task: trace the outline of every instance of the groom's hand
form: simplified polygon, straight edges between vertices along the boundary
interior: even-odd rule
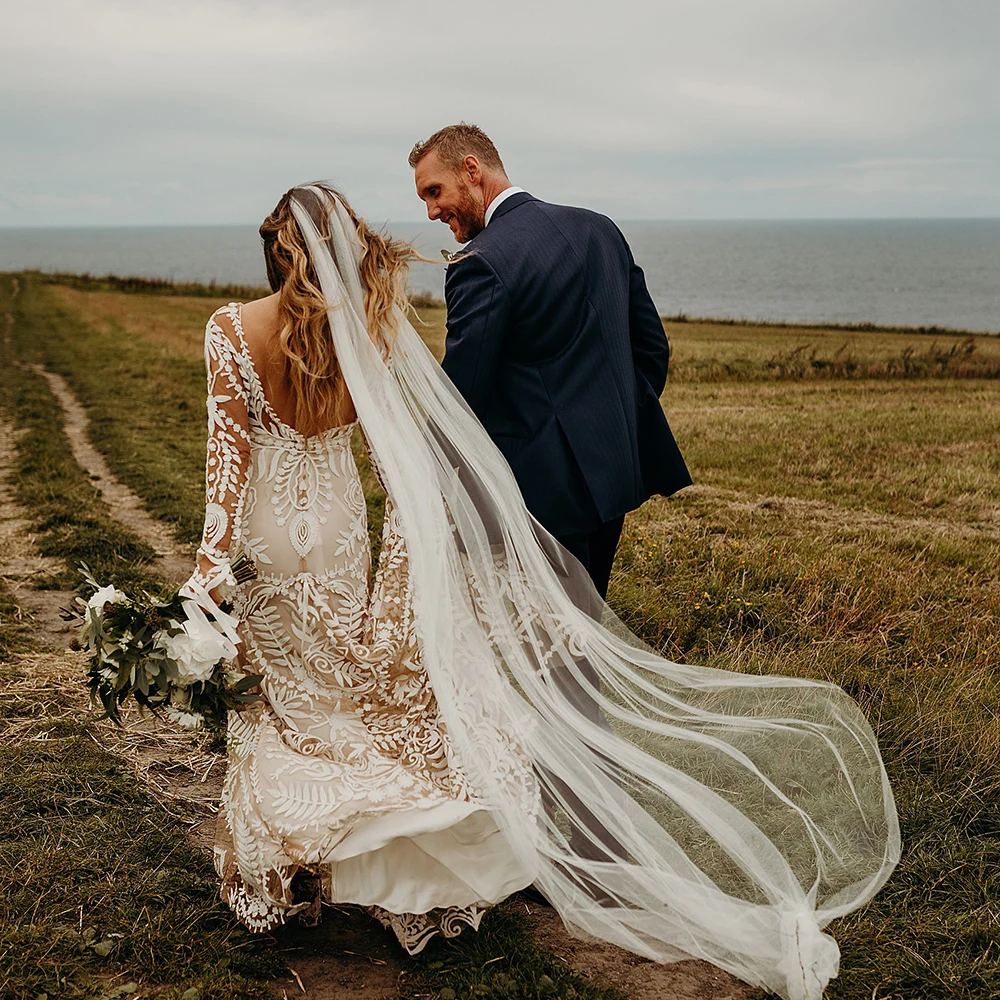
[[[445,355],[442,364],[445,371],[480,420],[484,418],[492,396],[502,343],[510,312],[510,302],[505,288],[489,264],[473,251],[468,256],[451,262],[446,273],[445,292],[447,311],[447,331]]]

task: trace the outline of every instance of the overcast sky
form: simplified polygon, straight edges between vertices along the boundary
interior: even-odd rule
[[[405,159],[413,143],[442,125],[464,119],[482,126],[496,142],[512,180],[544,199],[593,207],[619,219],[970,216],[1000,216],[1000,0],[524,0],[460,3],[420,0],[32,0],[5,5],[0,33],[0,226],[259,222],[286,188],[305,180],[331,177],[369,219],[406,221],[424,218]]]

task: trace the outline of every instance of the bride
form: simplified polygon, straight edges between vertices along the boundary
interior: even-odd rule
[[[215,852],[224,898],[248,929],[264,931],[292,918],[315,919],[319,900],[366,906],[414,954],[436,934],[453,936],[511,893],[534,882],[576,934],[596,936],[659,962],[698,957],[792,1000],[819,997],[838,968],[838,946],[821,928],[872,898],[899,859],[899,833],[892,796],[873,734],[857,706],[838,687],[817,681],[740,674],[667,662],[640,643],[599,599],[584,569],[528,515],[508,466],[406,319],[405,272],[416,251],[370,230],[335,189],[318,183],[289,190],[261,228],[271,296],[216,311],[206,331],[209,427],[205,532],[190,590],[235,604],[242,669],[261,676],[262,702],[230,719],[229,759]],[[356,427],[388,498],[374,579],[365,499],[351,444]],[[237,586],[229,567],[238,554],[254,560],[257,578]]]

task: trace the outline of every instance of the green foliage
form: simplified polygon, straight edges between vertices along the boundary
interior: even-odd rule
[[[427,294],[420,293],[409,296],[410,304],[416,309],[443,309],[445,304],[444,300]]]
[[[878,359],[859,357],[845,344],[830,357],[820,357],[820,347],[814,344],[801,344],[759,361],[746,360],[702,362],[683,372],[685,378],[698,381],[751,380],[798,380],[814,378],[888,379],[939,378],[1000,378],[1000,356],[984,354],[979,348],[975,337],[969,336],[962,340],[943,345],[933,342],[922,351],[912,346],[904,346],[897,355]]]
[[[996,379],[1000,370],[1000,336],[949,331],[869,329],[828,326],[726,324],[696,319],[680,323],[673,318],[665,323],[671,346],[671,381],[722,384],[734,382],[811,382],[815,380],[876,380],[909,381],[923,379],[983,378]]]
[[[929,326],[917,326],[881,325],[870,322],[848,323],[797,323],[780,321],[727,318],[692,317],[683,312],[660,317],[665,324],[676,324],[709,325],[717,328],[734,327],[765,331],[782,330],[801,330],[844,331],[854,333],[903,333],[936,336],[974,335],[981,332],[933,325]]]

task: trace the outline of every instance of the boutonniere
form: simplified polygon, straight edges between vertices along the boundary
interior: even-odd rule
[[[453,258],[456,257],[454,253],[446,249],[441,249],[441,255],[445,261],[450,263]]]

